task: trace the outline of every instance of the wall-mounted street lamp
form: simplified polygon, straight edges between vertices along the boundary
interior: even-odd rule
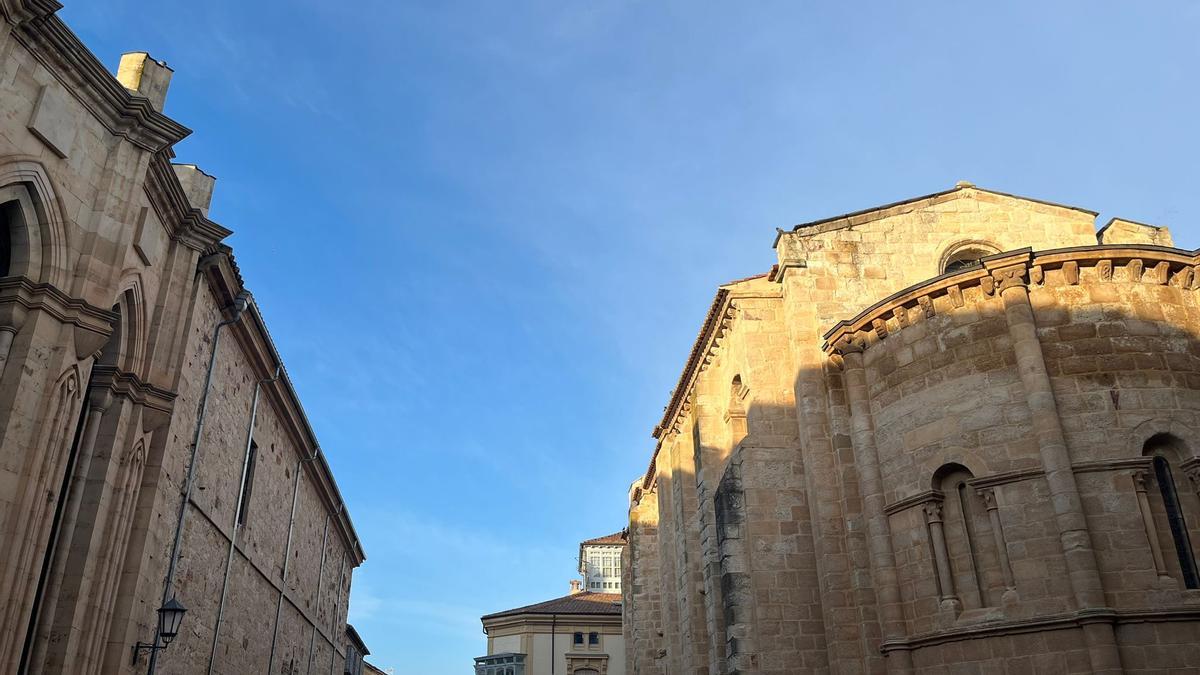
[[[136,665],[139,655],[143,652],[154,653],[167,647],[177,635],[184,615],[187,609],[173,597],[157,610],[158,616],[158,623],[154,642],[150,643],[138,642],[133,648],[133,657],[132,664]]]

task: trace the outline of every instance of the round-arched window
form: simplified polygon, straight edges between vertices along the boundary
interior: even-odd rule
[[[996,247],[980,242],[973,242],[968,244],[964,244],[950,250],[942,259],[940,273],[945,274],[957,272],[980,265],[981,259],[999,252]]]

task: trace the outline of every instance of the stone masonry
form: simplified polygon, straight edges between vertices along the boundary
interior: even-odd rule
[[[1193,544],[1200,535],[1200,254],[1174,248],[1168,230],[1117,218],[1096,232],[1094,212],[1000,193],[961,183],[951,190],[780,231],[774,245],[779,260],[766,274],[721,285],[662,419],[649,468],[631,492],[624,604],[629,666],[635,675],[702,675],[824,673],[1182,673],[1200,670],[1200,581]]]
[[[126,54],[114,78],[57,17],[55,0],[0,0],[0,543],[0,672],[30,674],[333,673],[342,669],[350,575],[365,557],[330,471],[257,307],[245,291],[231,250],[220,242],[232,232],[207,218],[214,179],[192,165],[172,164],[173,146],[191,132],[163,114],[172,70],[144,53]],[[134,659],[134,644],[156,640],[156,609],[170,596],[188,608],[179,635],[150,667],[146,652]]]

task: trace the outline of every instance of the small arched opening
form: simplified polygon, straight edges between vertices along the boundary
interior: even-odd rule
[[[943,511],[946,552],[953,577],[953,585],[965,609],[999,605],[1004,588],[1004,579],[994,542],[991,522],[983,500],[971,483],[974,474],[962,464],[950,463],[943,466],[934,474],[933,487],[943,494]]]
[[[1145,443],[1142,455],[1151,458],[1151,475],[1154,485],[1154,490],[1148,490],[1151,509],[1168,574],[1184,583],[1186,588],[1193,589],[1200,588],[1200,575],[1192,542],[1194,533],[1189,529],[1189,525],[1194,526],[1200,518],[1200,498],[1178,482],[1179,468],[1183,461],[1191,456],[1184,441],[1169,433],[1160,433],[1149,438]]]
[[[981,265],[982,258],[993,255],[999,252],[999,248],[987,242],[973,241],[971,242],[962,242],[947,248],[939,263],[939,274],[946,274],[953,273]]]

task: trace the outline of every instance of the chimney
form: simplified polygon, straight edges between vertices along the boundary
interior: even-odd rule
[[[165,103],[166,95],[173,72],[165,62],[154,60],[147,52],[131,52],[122,55],[117,74],[117,80],[133,94],[147,98],[155,109],[161,112]]]
[[[175,173],[191,206],[200,210],[204,216],[208,216],[216,178],[207,174],[192,164],[172,164]]]
[[[582,583],[579,579],[574,579],[570,581],[570,587],[571,589],[570,594],[572,595],[580,593],[583,591],[582,587]]]

